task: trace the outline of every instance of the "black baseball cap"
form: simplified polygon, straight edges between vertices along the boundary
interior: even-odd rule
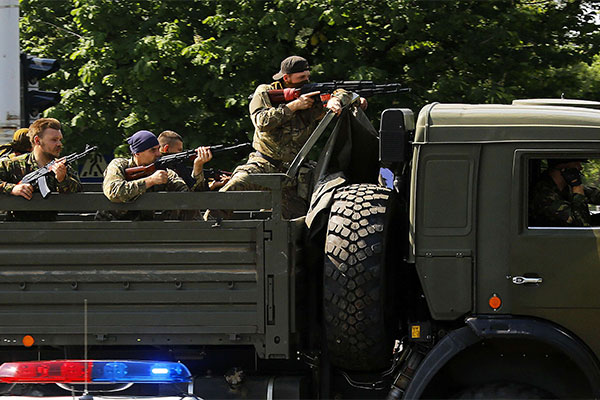
[[[293,73],[302,72],[310,69],[308,62],[305,58],[298,56],[290,56],[285,59],[281,62],[280,71],[271,77],[275,80],[278,80],[282,78],[284,74],[289,74]]]

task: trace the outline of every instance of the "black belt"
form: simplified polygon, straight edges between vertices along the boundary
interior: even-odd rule
[[[256,154],[260,157],[266,160],[274,166],[279,170],[283,170],[284,168],[284,163],[271,157],[264,154],[259,151],[256,151]]]

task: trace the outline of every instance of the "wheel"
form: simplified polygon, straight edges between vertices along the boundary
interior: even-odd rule
[[[493,383],[472,387],[462,392],[455,398],[462,399],[549,399],[554,397],[542,390],[532,386],[518,383]]]
[[[401,243],[390,243],[398,228],[395,220],[396,214],[395,197],[390,189],[370,184],[357,184],[338,189],[334,195],[334,202],[331,208],[326,237],[323,282],[323,313],[328,357],[333,365],[349,370],[362,371],[382,370],[388,366],[392,355],[398,311],[396,302],[391,298],[392,287],[395,283],[394,264],[399,263],[398,259],[391,259],[388,247],[401,248]]]

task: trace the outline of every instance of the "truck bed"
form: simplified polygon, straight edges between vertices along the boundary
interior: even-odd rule
[[[53,194],[44,200],[36,194],[34,200],[4,196],[0,199],[0,210],[48,210],[61,211],[56,222],[0,222],[3,238],[0,244],[0,333],[3,346],[22,346],[23,335],[34,336],[36,346],[60,346],[83,345],[85,331],[89,345],[114,346],[138,346],[253,345],[262,358],[289,358],[292,346],[291,337],[295,329],[294,294],[300,249],[297,245],[303,228],[303,220],[286,221],[280,218],[280,194],[277,183],[273,192],[187,193],[147,193],[132,204],[111,204],[100,191],[63,195]],[[237,219],[220,221],[94,221],[91,217],[95,210],[133,209],[137,210],[202,209],[237,209]],[[270,210],[256,215],[246,211]]]

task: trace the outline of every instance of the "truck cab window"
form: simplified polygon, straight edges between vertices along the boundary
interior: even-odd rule
[[[530,227],[583,227],[600,226],[600,158],[582,158],[581,154],[569,158],[561,154],[561,158],[551,157],[544,159],[529,159],[528,221]]]

